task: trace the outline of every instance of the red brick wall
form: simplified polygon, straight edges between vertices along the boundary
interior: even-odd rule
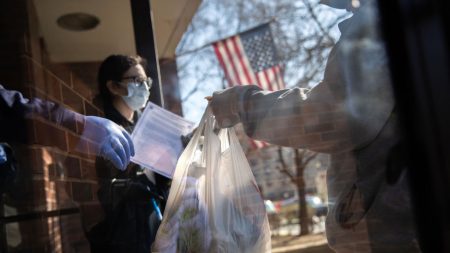
[[[92,213],[91,217],[97,217],[101,215],[96,196],[97,187],[97,177],[94,166],[94,156],[69,151],[75,145],[76,133],[42,120],[36,119],[29,122],[28,127],[29,144],[15,144],[16,155],[19,162],[20,170],[17,185],[13,194],[6,195],[1,206],[9,217],[16,217],[18,221],[6,224],[6,235],[8,252],[30,251],[45,252],[88,252],[88,244],[84,235],[80,210]],[[95,79],[98,63],[74,64],[59,64],[51,62],[46,52],[44,42],[38,37],[38,24],[32,1],[16,0],[14,1],[1,1],[0,6],[0,83],[8,88],[22,91],[26,97],[37,97],[54,101],[83,114],[94,115],[102,115],[101,111],[92,102],[94,94]],[[33,214],[40,213],[44,215],[50,211],[63,211],[70,210],[71,214],[57,215],[52,218],[41,216],[34,217]]]

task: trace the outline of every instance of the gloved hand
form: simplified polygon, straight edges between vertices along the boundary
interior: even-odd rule
[[[117,168],[124,171],[130,161],[130,157],[135,155],[133,143],[130,136],[122,127],[107,119],[94,116],[85,116],[85,122],[84,129],[79,143],[76,149],[82,149],[86,147],[87,141],[94,145],[89,145],[89,147],[93,149],[90,151],[110,161]]]
[[[246,95],[255,90],[260,90],[259,86],[251,85],[244,85],[240,86],[236,86],[220,91],[214,92],[212,98],[210,98],[210,104],[212,111],[216,118],[219,127],[224,128],[232,127],[233,126],[241,121],[240,117],[240,113],[245,112],[243,106],[246,102]]]

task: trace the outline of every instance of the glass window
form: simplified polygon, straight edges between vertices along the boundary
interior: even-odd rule
[[[306,1],[242,2],[237,3],[208,1],[198,13],[179,48],[180,79],[186,83],[184,110],[186,117],[198,118],[198,107],[206,106],[199,98],[212,94],[215,90],[232,87],[225,91],[213,95],[211,105],[216,111],[216,119],[226,125],[242,124],[245,135],[242,139],[243,146],[258,140],[269,143],[269,147],[252,145],[246,151],[252,161],[258,156],[266,165],[266,176],[257,179],[271,181],[271,187],[263,188],[268,184],[260,183],[265,198],[274,202],[279,220],[284,220],[284,225],[273,226],[273,245],[277,248],[282,236],[312,235],[321,233],[327,243],[321,250],[328,253],[330,248],[338,252],[419,252],[408,179],[408,170],[401,165],[403,158],[397,152],[402,143],[396,106],[385,45],[380,32],[380,19],[376,1]],[[202,45],[209,41],[215,41],[212,45],[193,52],[196,44]],[[206,74],[211,81],[207,86],[199,85]],[[221,12],[220,19],[208,14],[216,12]],[[202,87],[195,93],[188,93],[196,86]],[[294,223],[301,229],[291,229]],[[281,179],[272,182],[273,176]],[[274,173],[267,173],[268,168]]]
[[[138,163],[120,164],[130,152],[116,148],[126,142],[140,118],[149,98],[154,102],[165,100],[165,108],[197,124],[208,106],[212,109],[218,128],[234,127],[255,179],[251,185],[261,203],[260,218],[269,218],[272,252],[421,252],[423,230],[439,222],[438,232],[446,231],[445,219],[440,223],[448,201],[439,194],[447,189],[446,153],[448,129],[446,94],[443,82],[448,81],[445,38],[438,33],[440,14],[412,15],[428,9],[402,12],[412,7],[405,3],[401,8],[374,0],[191,0],[181,7],[176,1],[152,1],[153,20],[145,9],[137,15],[135,1],[115,1],[107,6],[100,2],[78,4],[93,13],[76,12],[78,5],[52,1],[11,1],[0,8],[0,22],[9,24],[0,40],[0,120],[0,252],[150,252],[162,220],[166,217],[172,180]],[[424,197],[416,189],[423,181],[441,191]],[[201,216],[201,222],[192,222],[192,226],[203,226],[222,212]],[[148,54],[156,50],[159,62],[146,62],[140,53]],[[410,143],[420,143],[414,158],[406,156]],[[160,160],[176,160],[180,156],[161,151]],[[140,26],[142,20],[152,22],[153,36]],[[176,143],[185,149],[195,130]],[[423,151],[424,161],[433,165],[416,170]],[[193,235],[208,237],[206,228]],[[442,208],[430,218],[428,209]],[[398,81],[401,74],[408,76],[406,84]],[[390,15],[402,19],[393,25]],[[430,64],[436,58],[440,64]],[[430,226],[426,218],[434,219]]]

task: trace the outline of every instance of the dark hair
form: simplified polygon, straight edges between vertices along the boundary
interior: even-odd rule
[[[110,55],[103,61],[99,68],[97,80],[99,93],[96,98],[97,102],[101,102],[103,105],[105,107],[112,104],[112,97],[110,92],[106,84],[109,80],[113,81],[120,82],[125,72],[130,68],[137,65],[142,65],[145,71],[146,65],[146,60],[139,56],[115,55]]]

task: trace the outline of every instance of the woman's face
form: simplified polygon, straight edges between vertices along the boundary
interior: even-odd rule
[[[118,106],[116,102],[123,101],[127,106],[130,111],[135,111],[140,109],[144,107],[148,100],[150,94],[150,90],[152,82],[147,76],[142,65],[137,65],[129,68],[122,76],[121,80],[115,82],[111,81],[107,83],[109,90],[114,97],[114,101],[115,106]]]
[[[121,98],[132,111],[138,110],[144,107],[147,103],[150,94],[149,90],[151,86],[151,79],[147,77],[143,68],[141,65],[137,65],[130,68],[125,72],[119,85],[127,89],[126,95],[121,97]]]
[[[128,94],[127,87],[128,83],[138,80],[140,81],[148,79],[147,78],[147,76],[142,66],[143,65],[138,64],[129,68],[123,75],[122,78],[121,83],[125,85],[120,85],[120,86],[122,90],[121,95],[123,96],[127,96]]]
[[[112,95],[117,97],[119,98],[124,96],[128,96],[128,85],[133,82],[136,81],[140,81],[147,80],[147,76],[142,66],[143,65],[138,64],[129,68],[122,76],[122,79],[118,82],[112,82],[107,85],[109,90]]]
[[[130,82],[134,80],[146,80],[147,78],[147,76],[142,66],[143,65],[138,64],[129,68],[123,75],[121,81],[124,83]]]

